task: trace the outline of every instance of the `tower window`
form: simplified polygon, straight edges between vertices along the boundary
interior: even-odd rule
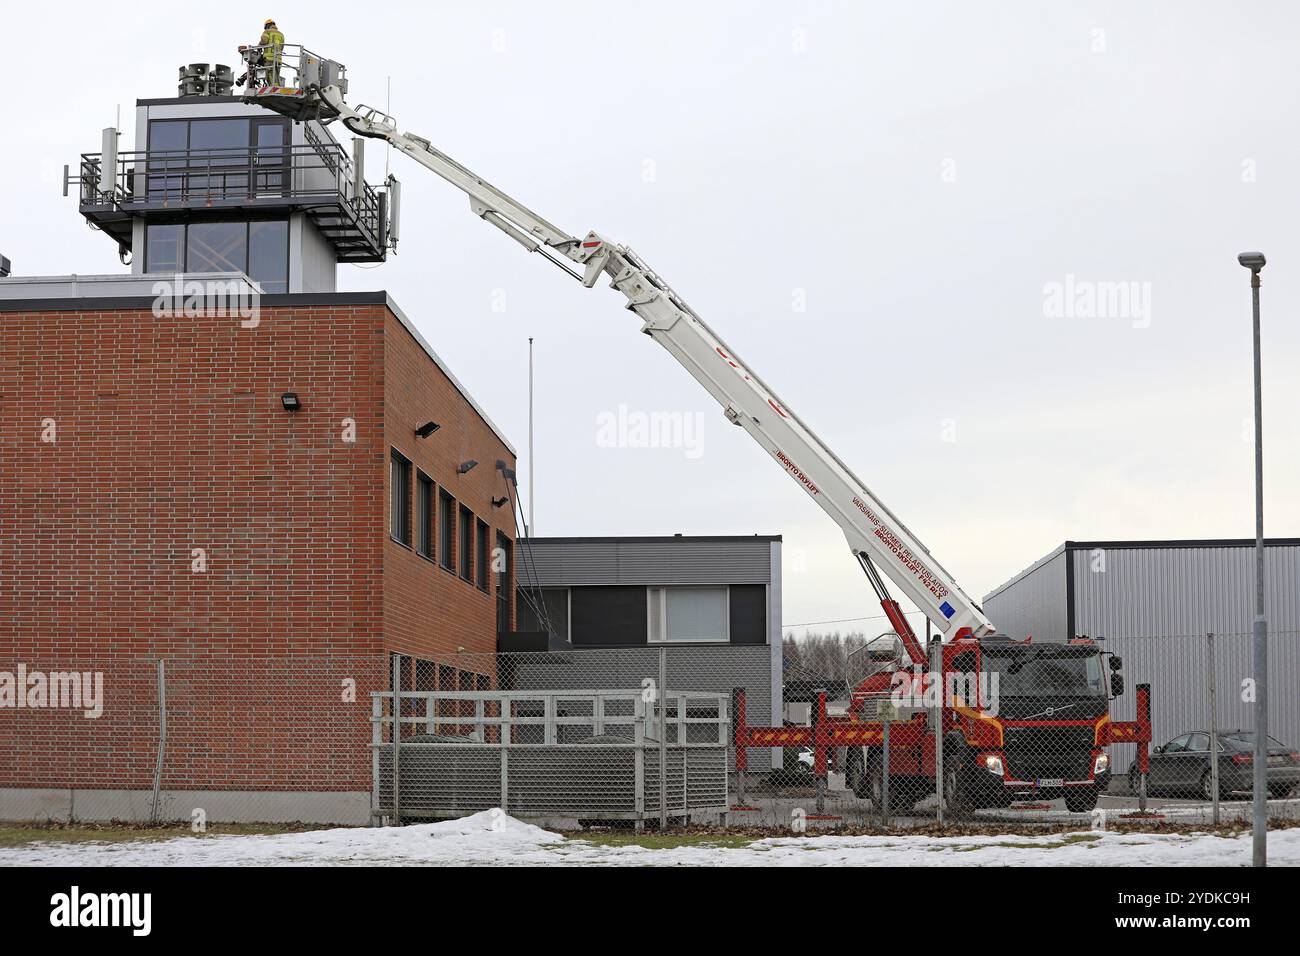
[[[149,224],[146,228],[145,272],[153,273],[243,272],[259,284],[266,294],[288,292],[288,255],[289,237],[287,220],[257,220],[250,222],[222,221],[185,224]]]

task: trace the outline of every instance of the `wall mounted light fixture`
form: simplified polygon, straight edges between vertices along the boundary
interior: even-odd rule
[[[282,408],[286,411],[292,413],[298,411],[301,407],[301,403],[297,393],[291,392],[286,392],[281,395]]]
[[[477,466],[478,462],[479,461],[471,459],[461,463],[457,468],[457,474],[465,474]]]
[[[429,421],[416,428],[414,433],[421,438],[427,438],[441,427],[437,422]]]

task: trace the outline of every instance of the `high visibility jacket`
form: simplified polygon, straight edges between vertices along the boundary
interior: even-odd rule
[[[262,33],[259,43],[260,47],[271,47],[271,49],[263,51],[263,57],[268,62],[279,63],[285,41],[284,35],[279,30],[267,29]]]

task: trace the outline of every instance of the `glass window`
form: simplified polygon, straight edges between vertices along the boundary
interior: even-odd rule
[[[254,221],[248,224],[248,276],[259,284],[264,292],[270,294],[287,292],[288,266],[288,223],[286,220]]]
[[[242,165],[246,163],[246,157],[250,144],[249,120],[245,118],[225,118],[221,119],[195,120],[190,121],[189,146],[191,151],[202,150],[211,152],[213,163],[235,164]]]
[[[683,587],[650,589],[651,606],[658,602],[658,613],[651,616],[650,640],[664,642],[697,642],[708,641],[725,642],[729,640],[729,614],[728,589],[724,587]]]
[[[493,562],[497,575],[497,632],[510,632],[512,623],[512,599],[514,592],[512,577],[514,572],[512,557],[512,542],[500,532],[496,533],[496,552],[493,556]]]
[[[417,526],[418,530],[417,549],[421,555],[432,559],[434,555],[433,520],[433,481],[422,472],[417,472]]]
[[[472,581],[472,545],[474,529],[474,518],[470,510],[462,505],[459,510],[459,536],[458,561],[460,577],[467,581]]]
[[[148,148],[150,154],[148,164],[148,196],[152,199],[179,199],[183,195],[184,177],[181,173],[187,162],[184,153],[188,146],[188,122],[184,120],[152,121],[149,126]]]
[[[489,566],[490,562],[489,547],[490,538],[488,525],[483,520],[476,520],[475,558],[476,562],[476,582],[478,587],[486,593],[489,589]]]
[[[149,224],[146,228],[146,240],[145,269],[146,273],[175,274],[184,271],[184,257],[185,227],[180,224]]]
[[[455,570],[454,559],[455,525],[454,499],[444,490],[440,489],[438,519],[440,530],[440,563],[445,569]]]
[[[411,542],[410,515],[410,462],[394,450],[391,457],[390,502],[390,534],[396,540],[408,546]]]
[[[247,224],[243,222],[206,222],[190,224],[187,231],[186,271],[193,273],[216,272],[247,272]]]
[[[1164,752],[1167,753],[1185,752],[1190,739],[1190,734],[1185,734],[1168,743],[1165,747]]]
[[[549,631],[564,640],[570,640],[569,588],[550,588],[534,589],[521,587],[518,592],[518,630],[526,632],[544,632]]]
[[[188,122],[184,120],[155,120],[150,123],[149,128],[148,148],[150,152],[169,151],[184,151],[188,145]]]
[[[285,148],[288,132],[287,122],[279,121],[258,121],[253,124],[255,143],[256,167],[256,192],[258,196],[282,195],[285,183],[285,167],[289,156]]]

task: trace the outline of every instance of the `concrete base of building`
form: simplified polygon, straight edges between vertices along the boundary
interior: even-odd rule
[[[370,823],[370,792],[311,792],[194,790],[162,792],[159,799],[159,819],[193,823],[199,810],[207,823],[312,823],[361,826]],[[148,822],[151,817],[153,798],[151,790],[0,788],[0,820],[11,822]]]

